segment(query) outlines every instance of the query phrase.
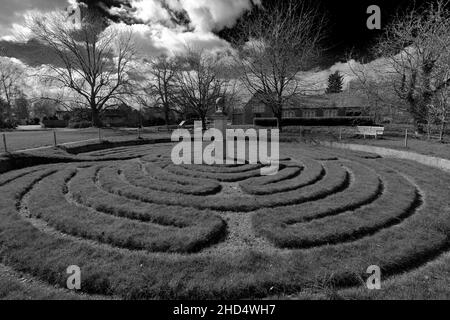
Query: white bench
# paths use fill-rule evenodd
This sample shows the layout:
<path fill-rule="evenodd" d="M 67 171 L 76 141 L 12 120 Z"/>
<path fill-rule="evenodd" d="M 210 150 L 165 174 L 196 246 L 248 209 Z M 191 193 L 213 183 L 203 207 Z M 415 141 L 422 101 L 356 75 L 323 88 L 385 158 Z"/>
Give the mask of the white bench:
<path fill-rule="evenodd" d="M 374 136 L 376 139 L 378 136 L 382 136 L 384 133 L 384 127 L 365 126 L 357 126 L 358 135 L 359 134 L 360 134 L 364 136 L 364 140 L 366 136 Z"/>

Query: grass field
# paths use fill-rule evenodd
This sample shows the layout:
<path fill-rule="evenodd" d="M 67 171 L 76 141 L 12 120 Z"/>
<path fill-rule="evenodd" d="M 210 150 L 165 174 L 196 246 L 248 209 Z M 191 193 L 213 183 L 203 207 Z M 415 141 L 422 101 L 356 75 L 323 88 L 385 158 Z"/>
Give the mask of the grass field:
<path fill-rule="evenodd" d="M 0 134 L 6 134 L 7 148 L 9 152 L 40 147 L 53 146 L 54 142 L 53 130 L 49 129 L 50 130 L 26 131 L 12 131 L 0 133 Z M 89 128 L 85 129 L 55 129 L 58 144 L 89 140 L 98 140 L 99 136 L 99 131 L 95 128 Z M 101 129 L 101 139 L 114 140 L 137 138 L 137 129 L 129 130 L 105 129 Z M 143 134 L 142 137 L 170 137 L 169 133 L 161 133 L 153 132 Z M 4 152 L 3 140 L 0 140 L 0 153 Z"/>
<path fill-rule="evenodd" d="M 343 127 L 341 136 L 343 140 L 339 140 L 339 127 L 314 127 L 304 128 L 301 134 L 298 128 L 288 128 L 284 134 L 285 138 L 290 138 L 294 140 L 312 142 L 321 140 L 332 141 L 336 141 L 344 143 L 351 143 L 376 146 L 413 152 L 448 159 L 450 159 L 450 132 L 447 133 L 443 142 L 433 139 L 429 140 L 425 137 L 419 138 L 414 137 L 412 127 L 408 126 L 409 131 L 408 146 L 405 148 L 405 130 L 400 127 L 387 127 L 384 135 L 376 139 L 369 137 L 365 139 L 361 136 L 355 135 L 355 129 L 350 127 Z"/>
<path fill-rule="evenodd" d="M 389 134 L 380 139 L 376 139 L 370 138 L 366 139 L 358 138 L 353 135 L 344 135 L 343 143 L 348 143 L 365 144 L 415 152 L 427 155 L 450 159 L 450 142 L 446 140 L 444 144 L 437 141 L 432 141 L 410 138 L 408 144 L 408 148 L 404 148 L 404 139 L 399 135 L 389 135 Z M 10 152 L 27 149 L 50 146 L 54 146 L 53 130 L 28 131 L 13 131 L 1 133 L 6 135 L 8 152 Z M 300 141 L 305 140 L 337 140 L 338 135 L 338 129 L 334 128 L 312 128 L 310 133 L 303 137 L 299 132 L 288 129 L 281 136 L 281 138 L 287 140 L 291 139 Z M 96 141 L 99 136 L 98 129 L 94 128 L 86 129 L 56 129 L 57 139 L 58 144 L 89 140 Z M 114 129 L 101 129 L 102 138 L 113 141 L 117 140 L 137 138 L 137 129 L 124 130 Z M 170 137 L 170 133 L 157 131 L 153 128 L 146 128 L 141 136 L 145 138 L 151 138 Z M 3 142 L 0 140 L 0 153 L 4 152 Z"/>
<path fill-rule="evenodd" d="M 365 144 L 370 145 L 394 149 L 414 152 L 426 155 L 448 159 L 450 159 L 450 143 L 441 143 L 437 141 L 431 141 L 415 139 L 408 139 L 408 147 L 405 147 L 403 139 L 388 137 L 381 139 L 365 139 L 367 140 L 359 139 L 348 139 L 341 142 L 348 143 Z"/>
<path fill-rule="evenodd" d="M 295 143 L 283 143 L 281 147 L 282 159 L 279 172 L 273 176 L 259 176 L 261 165 L 210 166 L 202 165 L 174 166 L 170 159 L 171 144 L 143 145 L 93 151 L 75 156 L 72 163 L 40 165 L 0 174 L 0 274 L 0 298 L 94 298 L 153 299 L 263 298 L 268 297 L 293 298 L 356 298 L 371 299 L 394 298 L 450 298 L 450 291 L 442 280 L 449 271 L 448 261 L 450 226 L 450 174 L 412 162 L 381 158 L 369 154 Z M 69 265 L 79 265 L 82 271 L 82 289 L 78 294 L 64 290 L 67 277 L 65 270 Z M 382 271 L 382 291 L 369 291 L 363 285 L 369 265 L 379 265 Z"/>

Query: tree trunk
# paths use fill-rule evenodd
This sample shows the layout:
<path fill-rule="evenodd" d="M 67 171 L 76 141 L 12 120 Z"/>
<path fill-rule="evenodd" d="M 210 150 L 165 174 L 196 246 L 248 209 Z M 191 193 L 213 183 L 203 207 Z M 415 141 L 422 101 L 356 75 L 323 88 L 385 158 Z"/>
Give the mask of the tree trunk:
<path fill-rule="evenodd" d="M 439 141 L 442 142 L 443 142 L 445 131 L 445 118 L 444 116 L 441 120 L 441 125 L 439 135 Z"/>
<path fill-rule="evenodd" d="M 164 108 L 165 123 L 166 122 L 167 131 L 170 131 L 169 127 L 170 117 L 169 113 L 169 109 L 166 105 Z"/>
<path fill-rule="evenodd" d="M 277 126 L 279 130 L 280 134 L 281 133 L 283 129 L 282 120 L 282 115 L 280 114 L 278 115 L 277 116 Z"/>
<path fill-rule="evenodd" d="M 431 61 L 425 61 L 422 67 L 423 75 L 423 88 L 422 97 L 420 101 L 416 106 L 416 110 L 415 111 L 418 122 L 418 130 L 420 130 L 420 123 L 424 123 L 423 119 L 427 121 L 426 122 L 428 127 L 428 134 L 430 140 L 431 128 L 431 123 L 429 113 L 429 106 L 432 101 L 433 96 L 433 92 L 431 88 L 431 75 L 434 68 L 434 63 Z M 421 133 L 420 131 L 417 132 Z"/>
<path fill-rule="evenodd" d="M 426 131 L 424 127 L 424 124 L 428 122 L 424 119 L 426 119 L 424 116 L 423 109 L 423 105 L 419 105 L 414 101 L 409 101 L 409 112 L 413 118 L 416 135 L 419 134 L 424 134 Z"/>
<path fill-rule="evenodd" d="M 427 126 L 427 139 L 430 140 L 431 140 L 432 132 L 432 127 L 431 127 L 432 125 L 430 121 L 428 121 Z"/>
<path fill-rule="evenodd" d="M 202 130 L 205 131 L 207 130 L 206 117 L 207 116 L 201 116 L 202 126 Z"/>
<path fill-rule="evenodd" d="M 102 127 L 102 123 L 100 119 L 100 115 L 98 110 L 95 108 L 91 108 L 92 116 L 92 125 L 95 127 Z"/>
<path fill-rule="evenodd" d="M 275 117 L 276 117 L 277 121 L 277 127 L 280 133 L 283 129 L 282 119 L 283 109 L 283 100 L 281 96 L 279 95 L 276 100 L 276 101 L 271 102 L 274 104 L 271 106 Z"/>
<path fill-rule="evenodd" d="M 426 123 L 426 113 L 423 111 L 427 109 L 424 101 L 420 101 L 414 96 L 417 74 L 414 72 L 412 75 L 406 100 L 409 106 L 409 112 L 412 117 L 414 122 L 414 126 L 416 135 L 423 134 L 425 133 L 424 123 Z"/>

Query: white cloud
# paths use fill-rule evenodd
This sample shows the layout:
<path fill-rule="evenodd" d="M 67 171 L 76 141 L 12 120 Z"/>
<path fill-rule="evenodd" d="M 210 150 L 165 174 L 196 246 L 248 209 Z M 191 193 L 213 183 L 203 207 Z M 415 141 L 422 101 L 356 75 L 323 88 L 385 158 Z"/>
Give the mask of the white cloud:
<path fill-rule="evenodd" d="M 208 50 L 221 50 L 230 48 L 229 43 L 210 32 L 186 31 L 181 27 L 175 27 L 171 28 L 159 23 L 147 24 L 140 24 L 128 25 L 121 23 L 111 25 L 110 28 L 118 28 L 124 30 L 132 30 L 137 48 L 140 52 L 147 56 L 158 55 L 163 53 L 168 55 L 175 54 L 185 51 L 188 47 L 197 49 Z"/>
<path fill-rule="evenodd" d="M 131 0 L 130 4 L 133 9 L 128 13 L 134 18 L 147 24 L 154 23 L 162 23 L 166 25 L 173 25 L 172 17 L 168 10 L 169 9 L 174 11 L 186 13 L 191 22 L 191 26 L 195 31 L 202 32 L 208 32 L 221 30 L 226 27 L 232 27 L 240 16 L 245 12 L 251 10 L 253 3 L 251 0 L 166 0 L 164 6 L 162 0 Z M 114 8 L 109 11 L 113 14 L 118 15 L 125 14 L 126 8 L 122 7 L 120 8 Z M 254 3 L 260 4 L 259 0 Z"/>
<path fill-rule="evenodd" d="M 301 82 L 301 87 L 311 91 L 313 94 L 325 92 L 328 84 L 328 79 L 329 75 L 337 71 L 339 71 L 343 77 L 343 88 L 344 90 L 348 89 L 351 82 L 358 79 L 358 78 L 355 72 L 361 75 L 363 72 L 365 77 L 370 80 L 375 82 L 387 80 L 386 79 L 392 71 L 392 67 L 387 59 L 382 57 L 364 64 L 352 59 L 346 62 L 338 62 L 329 68 L 324 70 L 313 70 L 300 73 L 298 78 Z"/>
<path fill-rule="evenodd" d="M 131 6 L 136 10 L 133 14 L 134 17 L 146 23 L 166 21 L 170 20 L 170 15 L 167 10 L 163 8 L 161 2 L 157 0 L 131 0 Z"/>
<path fill-rule="evenodd" d="M 252 0 L 166 0 L 166 5 L 172 10 L 180 12 L 184 11 L 188 16 L 191 22 L 191 30 L 186 30 L 185 26 L 181 25 L 176 25 L 171 19 L 171 15 L 166 7 L 161 4 L 160 0 L 132 0 L 131 5 L 135 10 L 130 13 L 133 17 L 145 22 L 145 24 L 137 24 L 132 26 L 133 30 L 138 32 L 137 38 L 141 48 L 146 49 L 149 54 L 163 52 L 174 53 L 182 51 L 188 46 L 200 49 L 213 50 L 217 50 L 223 48 L 229 48 L 229 44 L 224 40 L 215 35 L 213 31 L 221 30 L 226 27 L 232 27 L 243 13 L 251 9 L 252 5 Z"/>
<path fill-rule="evenodd" d="M 46 12 L 68 6 L 69 1 L 57 0 L 1 0 L 0 9 L 0 38 L 4 38 L 9 39 L 14 38 L 14 32 L 17 27 L 13 27 L 14 24 L 21 25 L 24 23 L 24 18 L 28 12 L 37 12 L 35 11 Z"/>
<path fill-rule="evenodd" d="M 226 27 L 232 27 L 241 15 L 252 8 L 252 2 L 249 0 L 172 0 L 167 3 L 172 9 L 177 10 L 184 9 L 187 13 L 191 21 L 192 26 L 198 31 L 207 31 L 220 30 Z"/>

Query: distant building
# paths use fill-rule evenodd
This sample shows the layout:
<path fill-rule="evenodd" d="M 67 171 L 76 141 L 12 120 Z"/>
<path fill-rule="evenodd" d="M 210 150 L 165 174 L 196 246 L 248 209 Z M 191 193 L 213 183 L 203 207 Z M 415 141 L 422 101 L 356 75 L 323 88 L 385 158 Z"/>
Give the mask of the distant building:
<path fill-rule="evenodd" d="M 123 104 L 115 108 L 107 109 L 102 112 L 101 119 L 105 126 L 116 127 L 135 127 L 139 126 L 141 120 L 139 111 L 134 109 L 127 105 Z"/>
<path fill-rule="evenodd" d="M 351 117 L 358 117 L 364 115 L 364 99 L 360 97 L 349 96 L 344 93 L 338 94 L 310 95 L 304 95 L 292 97 L 288 103 L 283 107 L 283 113 L 282 117 L 285 119 L 290 118 L 328 118 Z M 275 116 L 271 107 L 267 105 L 259 95 L 254 95 L 244 107 L 243 112 L 243 124 L 253 124 L 256 118 L 274 118 Z"/>
<path fill-rule="evenodd" d="M 137 127 L 141 122 L 145 122 L 145 116 L 141 116 L 140 112 L 127 105 L 123 104 L 115 107 L 106 109 L 101 112 L 101 120 L 104 125 L 108 127 Z M 91 111 L 89 108 L 77 108 L 67 109 L 57 105 L 57 107 L 54 118 L 56 120 L 65 121 L 66 125 L 72 122 L 88 122 L 92 120 Z"/>

